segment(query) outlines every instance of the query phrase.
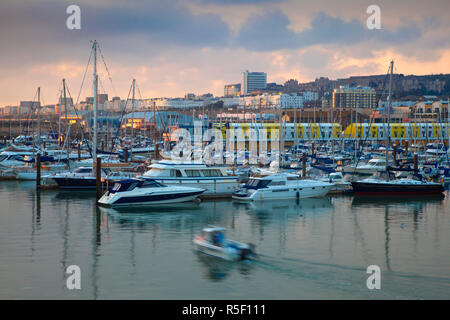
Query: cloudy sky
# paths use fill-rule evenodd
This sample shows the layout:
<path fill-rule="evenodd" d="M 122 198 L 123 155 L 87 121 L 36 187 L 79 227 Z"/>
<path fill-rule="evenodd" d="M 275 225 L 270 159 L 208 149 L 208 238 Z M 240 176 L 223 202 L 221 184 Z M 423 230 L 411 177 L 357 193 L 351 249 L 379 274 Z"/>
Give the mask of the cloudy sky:
<path fill-rule="evenodd" d="M 42 102 L 46 104 L 56 103 L 61 87 L 61 79 L 66 78 L 71 95 L 76 101 L 89 57 L 92 39 L 98 41 L 112 79 L 108 78 L 104 62 L 99 59 L 99 71 L 101 78 L 100 91 L 126 98 L 133 77 L 138 85 L 137 98 L 182 96 L 188 92 L 199 94 L 208 92 L 222 96 L 224 84 L 239 82 L 241 70 L 268 72 L 268 81 L 282 83 L 292 77 L 304 82 L 323 76 L 334 79 L 352 75 L 385 74 L 392 58 L 396 64 L 395 72 L 406 74 L 450 73 L 450 0 L 391 0 L 387 1 L 365 0 L 170 0 L 1 0 L 0 5 L 0 106 L 17 105 L 20 100 L 33 100 L 37 86 L 41 86 Z M 67 14 L 66 9 L 71 3 L 81 7 L 81 30 L 68 30 L 66 26 Z M 381 9 L 381 30 L 369 30 L 366 26 L 367 6 L 377 4 Z M 90 69 L 80 97 L 92 95 L 92 70 Z"/>

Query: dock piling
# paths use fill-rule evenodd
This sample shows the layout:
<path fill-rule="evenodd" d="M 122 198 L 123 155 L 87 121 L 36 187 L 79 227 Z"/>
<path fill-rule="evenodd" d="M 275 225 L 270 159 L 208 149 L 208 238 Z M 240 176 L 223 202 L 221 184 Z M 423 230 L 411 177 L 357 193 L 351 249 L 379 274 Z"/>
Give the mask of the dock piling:
<path fill-rule="evenodd" d="M 40 153 L 37 153 L 36 160 L 36 189 L 40 189 L 41 171 L 41 157 Z"/>
<path fill-rule="evenodd" d="M 305 151 L 302 155 L 302 179 L 305 179 L 306 177 L 306 155 Z"/>
<path fill-rule="evenodd" d="M 101 158 L 99 157 L 97 157 L 96 163 L 95 168 L 96 166 L 96 200 L 98 201 L 102 195 L 102 190 L 101 171 Z"/>

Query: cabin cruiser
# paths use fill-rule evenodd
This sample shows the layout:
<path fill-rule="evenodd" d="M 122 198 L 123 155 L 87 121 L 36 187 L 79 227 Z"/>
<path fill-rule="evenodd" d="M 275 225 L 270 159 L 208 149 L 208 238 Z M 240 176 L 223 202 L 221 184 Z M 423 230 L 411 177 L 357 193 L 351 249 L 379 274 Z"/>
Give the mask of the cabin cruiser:
<path fill-rule="evenodd" d="M 22 166 L 26 164 L 25 157 L 25 156 L 33 153 L 29 152 L 31 153 L 25 152 L 26 153 L 21 152 L 17 152 L 5 151 L 0 153 L 0 167 L 6 168 L 9 167 Z"/>
<path fill-rule="evenodd" d="M 225 235 L 226 228 L 210 226 L 203 229 L 201 236 L 197 236 L 193 241 L 196 250 L 202 253 L 230 261 L 236 261 L 249 259 L 256 256 L 255 247 L 253 244 L 243 243 L 227 239 Z"/>
<path fill-rule="evenodd" d="M 79 167 L 74 170 L 70 172 L 59 173 L 57 174 L 45 176 L 47 178 L 51 178 L 58 184 L 59 188 L 66 189 L 96 189 L 96 173 L 92 167 Z M 116 181 L 131 178 L 134 176 L 134 173 L 122 172 L 116 172 L 102 168 L 101 176 L 103 185 L 104 184 L 112 186 Z"/>
<path fill-rule="evenodd" d="M 176 203 L 192 201 L 205 191 L 206 189 L 177 186 L 168 186 L 160 183 L 152 179 L 129 179 L 127 180 L 117 181 L 111 190 L 107 191 L 99 200 L 99 204 L 110 206 L 131 206 L 154 205 Z"/>
<path fill-rule="evenodd" d="M 210 197 L 231 196 L 232 192 L 239 186 L 239 177 L 236 175 L 228 175 L 226 166 L 207 166 L 205 163 L 192 161 L 182 161 L 162 160 L 152 164 L 149 171 L 145 172 L 141 178 L 146 179 L 153 179 L 169 186 L 178 185 L 176 186 L 198 187 L 206 190 L 201 197 Z"/>
<path fill-rule="evenodd" d="M 382 171 L 385 170 L 386 166 L 386 161 L 383 159 L 374 158 L 374 159 L 369 160 L 367 164 L 345 166 L 342 170 L 344 173 L 361 174 L 373 174 L 378 171 Z"/>
<path fill-rule="evenodd" d="M 335 172 L 331 173 L 326 177 L 321 178 L 320 181 L 332 183 L 334 185 L 333 186 L 330 190 L 330 192 L 348 192 L 352 190 L 351 183 L 345 180 L 344 175 L 340 172 Z"/>
<path fill-rule="evenodd" d="M 373 194 L 377 195 L 382 194 L 396 195 L 401 194 L 405 195 L 424 194 L 429 194 L 444 193 L 444 187 L 442 183 L 431 182 L 429 181 L 424 181 L 419 175 L 415 175 L 410 178 L 404 178 L 396 179 L 394 173 L 385 171 L 378 173 L 373 177 L 352 182 L 353 190 L 355 194 Z"/>
<path fill-rule="evenodd" d="M 23 166 L 14 168 L 14 170 L 17 180 L 37 180 L 37 171 L 35 166 Z M 41 175 L 42 177 L 51 173 L 61 173 L 66 170 L 66 164 L 62 163 L 41 163 Z"/>
<path fill-rule="evenodd" d="M 232 198 L 239 201 L 269 200 L 282 199 L 295 199 L 317 197 L 325 196 L 334 185 L 328 182 L 312 180 L 301 179 L 298 175 L 284 172 L 261 177 L 253 177 L 238 190 L 234 192 Z"/>

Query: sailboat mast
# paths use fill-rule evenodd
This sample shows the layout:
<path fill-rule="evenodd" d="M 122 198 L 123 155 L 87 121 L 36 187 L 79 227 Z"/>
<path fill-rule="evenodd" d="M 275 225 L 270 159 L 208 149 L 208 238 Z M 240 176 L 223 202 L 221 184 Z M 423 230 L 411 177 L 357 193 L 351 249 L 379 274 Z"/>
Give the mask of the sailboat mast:
<path fill-rule="evenodd" d="M 93 106 L 94 118 L 93 129 L 94 133 L 93 142 L 93 163 L 96 162 L 97 156 L 97 88 L 98 83 L 97 68 L 97 43 L 95 40 L 93 44 L 94 56 L 94 65 L 93 63 L 94 69 L 94 101 Z"/>
<path fill-rule="evenodd" d="M 389 86 L 389 92 L 387 100 L 388 104 L 388 109 L 387 128 L 385 152 L 386 170 L 387 171 L 388 171 L 389 161 L 388 163 L 389 144 L 390 128 L 391 108 L 391 104 L 392 84 L 392 79 L 393 71 L 394 61 L 391 61 L 390 69 Z M 387 174 L 387 179 L 389 179 L 389 174 Z"/>
<path fill-rule="evenodd" d="M 37 98 L 38 102 L 37 109 L 38 124 L 37 122 L 37 144 L 40 150 L 41 144 L 41 131 L 40 110 L 40 87 L 38 87 Z"/>
<path fill-rule="evenodd" d="M 135 105 L 135 79 L 133 79 L 133 83 L 132 86 L 133 90 L 132 95 L 132 111 L 131 109 L 132 116 L 131 133 L 131 138 L 133 142 L 134 136 L 134 115 L 135 109 L 134 111 Z M 131 147 L 132 149 L 132 144 Z"/>

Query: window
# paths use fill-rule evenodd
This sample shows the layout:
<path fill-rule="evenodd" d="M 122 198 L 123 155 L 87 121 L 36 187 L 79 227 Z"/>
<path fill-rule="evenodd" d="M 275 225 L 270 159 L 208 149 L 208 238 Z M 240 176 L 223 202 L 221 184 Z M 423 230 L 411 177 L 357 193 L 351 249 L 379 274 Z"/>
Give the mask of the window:
<path fill-rule="evenodd" d="M 197 170 L 185 170 L 187 176 L 190 177 L 200 177 L 200 172 Z"/>
<path fill-rule="evenodd" d="M 222 176 L 221 172 L 219 171 L 221 170 L 215 169 L 210 169 L 206 170 L 202 170 L 203 176 L 208 177 L 213 177 Z"/>
<path fill-rule="evenodd" d="M 164 187 L 166 186 L 162 184 L 157 182 L 158 181 L 150 180 L 145 180 L 140 187 L 141 188 L 151 188 Z"/>
<path fill-rule="evenodd" d="M 269 185 L 274 186 L 286 185 L 286 182 L 284 181 L 274 181 Z"/>

